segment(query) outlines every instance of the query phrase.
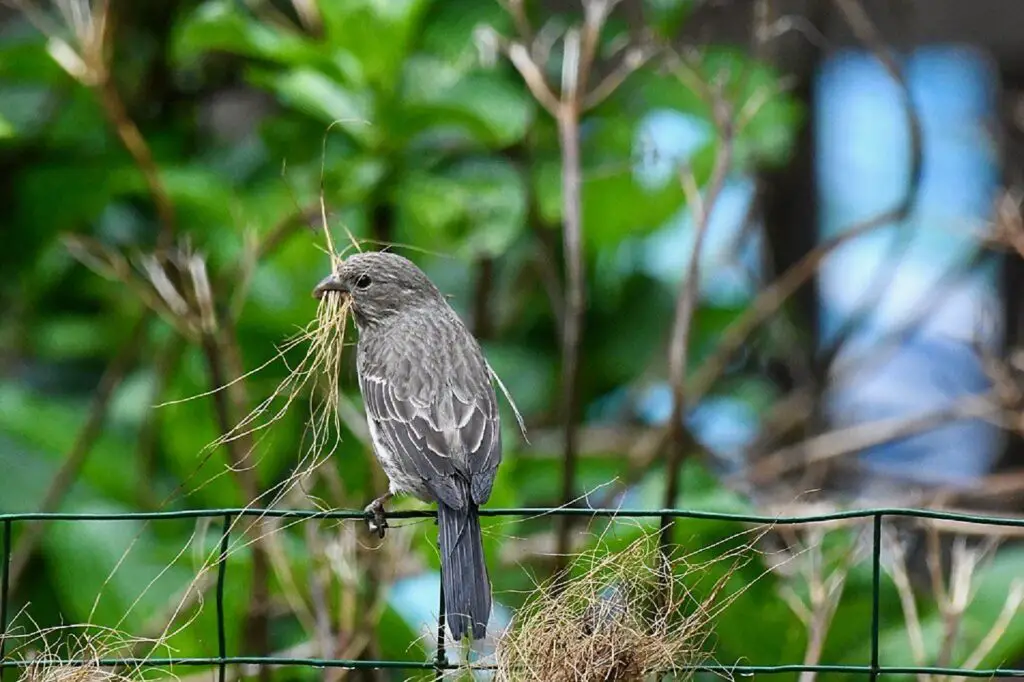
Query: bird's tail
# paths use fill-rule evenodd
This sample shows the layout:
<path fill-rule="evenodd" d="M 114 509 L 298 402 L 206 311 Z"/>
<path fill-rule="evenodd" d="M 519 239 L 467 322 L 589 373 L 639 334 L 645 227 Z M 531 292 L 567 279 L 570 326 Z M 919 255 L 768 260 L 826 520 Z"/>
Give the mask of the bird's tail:
<path fill-rule="evenodd" d="M 484 638 L 491 609 L 491 590 L 483 552 L 482 537 L 477 505 L 469 501 L 463 509 L 455 509 L 438 501 L 439 542 L 441 557 L 441 572 L 447 623 L 454 639 L 461 640 L 467 633 L 475 640 Z"/>

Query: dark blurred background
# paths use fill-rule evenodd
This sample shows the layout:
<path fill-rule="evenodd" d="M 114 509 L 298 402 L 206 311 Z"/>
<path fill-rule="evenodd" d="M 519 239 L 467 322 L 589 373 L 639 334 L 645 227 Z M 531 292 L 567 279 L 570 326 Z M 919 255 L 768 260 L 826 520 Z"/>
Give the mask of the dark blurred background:
<path fill-rule="evenodd" d="M 832 507 L 923 506 L 1018 514 L 1024 500 L 1020 429 L 1024 147 L 1024 5 L 1013 0 L 653 0 L 534 2 L 511 0 L 0 0 L 0 193 L 4 236 L 0 259 L 0 511 L 106 512 L 254 506 L 363 508 L 385 485 L 366 447 L 350 352 L 342 375 L 341 442 L 317 470 L 294 477 L 311 459 L 309 421 L 323 399 L 315 380 L 258 433 L 207 448 L 275 392 L 289 366 L 277 360 L 223 390 L 183 402 L 264 365 L 316 312 L 310 290 L 329 268 L 320 227 L 320 187 L 336 243 L 348 244 L 342 225 L 368 248 L 387 246 L 421 264 L 471 326 L 527 421 L 528 444 L 504 410 L 505 459 L 489 505 L 503 507 L 569 504 L 792 514 Z M 378 546 L 358 523 L 265 521 L 238 534 L 228 571 L 229 649 L 232 653 L 421 660 L 432 650 L 438 583 L 432 523 L 404 521 Z M 183 521 L 15 524 L 11 574 L 15 624 L 24 630 L 85 621 L 147 637 L 167 631 L 179 655 L 216 655 L 208 564 L 220 529 Z M 882 606 L 884 664 L 1010 665 L 1024 653 L 1024 624 L 1010 596 L 1022 559 L 1015 544 L 945 539 L 952 550 L 924 551 L 936 529 L 900 528 Z M 781 539 L 789 563 L 759 556 L 733 577 L 745 590 L 719 620 L 714 656 L 720 663 L 865 663 L 869 654 L 870 570 L 859 553 L 825 549 L 837 529 Z M 553 553 L 592 547 L 604 525 L 490 519 L 485 532 L 497 600 L 493 631 L 506 624 L 535 581 L 560 565 Z M 573 319 L 571 251 L 562 237 L 578 228 L 585 297 L 579 344 L 562 343 Z M 674 540 L 697 551 L 744 529 L 739 523 L 679 521 Z M 952 574 L 977 557 L 962 605 L 927 578 L 930 566 Z M 903 554 L 920 600 L 916 644 L 899 575 Z M 686 328 L 686 381 L 673 386 L 669 355 L 680 328 Z M 277 669 L 231 672 L 289 679 L 358 673 Z M 582 217 L 575 221 L 562 182 L 578 171 Z M 582 36 L 585 76 L 564 59 L 573 36 Z M 657 527 L 655 521 L 614 530 L 612 547 Z M 993 645 L 984 644 L 991 627 L 1009 611 Z M 687 187 L 702 187 L 704 216 Z"/>

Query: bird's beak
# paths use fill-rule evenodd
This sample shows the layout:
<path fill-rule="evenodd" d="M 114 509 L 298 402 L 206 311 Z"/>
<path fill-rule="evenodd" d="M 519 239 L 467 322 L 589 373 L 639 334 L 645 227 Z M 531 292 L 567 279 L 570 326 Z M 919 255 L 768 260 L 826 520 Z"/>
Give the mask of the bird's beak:
<path fill-rule="evenodd" d="M 348 294 L 349 290 L 347 286 L 337 275 L 333 273 L 326 277 L 317 284 L 313 291 L 313 296 L 318 299 L 322 298 L 326 292 L 331 291 L 341 292 L 343 294 Z"/>

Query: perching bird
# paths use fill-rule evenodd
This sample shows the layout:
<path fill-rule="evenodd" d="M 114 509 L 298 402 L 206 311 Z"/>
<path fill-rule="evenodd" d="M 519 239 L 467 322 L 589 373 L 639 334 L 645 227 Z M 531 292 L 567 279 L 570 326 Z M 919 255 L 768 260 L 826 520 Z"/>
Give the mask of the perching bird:
<path fill-rule="evenodd" d="M 382 537 L 386 526 L 384 503 L 397 493 L 409 493 L 426 502 L 437 502 L 442 581 L 447 622 L 456 641 L 469 633 L 473 639 L 483 639 L 491 609 L 491 590 L 484 558 L 478 509 L 490 496 L 502 450 L 496 396 L 489 367 L 476 340 L 430 279 L 408 259 L 391 253 L 367 252 L 346 258 L 337 274 L 323 279 L 313 291 L 318 298 L 328 291 L 338 291 L 350 297 L 358 331 L 357 370 L 374 452 L 390 482 L 389 491 L 366 507 Z"/>

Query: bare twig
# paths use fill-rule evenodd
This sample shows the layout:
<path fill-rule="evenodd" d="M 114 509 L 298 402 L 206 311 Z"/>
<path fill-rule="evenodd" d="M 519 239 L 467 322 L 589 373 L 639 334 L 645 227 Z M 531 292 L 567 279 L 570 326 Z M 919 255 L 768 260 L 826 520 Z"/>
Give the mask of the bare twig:
<path fill-rule="evenodd" d="M 209 329 L 202 337 L 201 344 L 210 375 L 212 389 L 228 386 L 226 390 L 215 390 L 212 396 L 220 431 L 226 440 L 224 444 L 229 460 L 245 499 L 250 500 L 260 499 L 259 483 L 254 470 L 246 462 L 253 449 L 251 438 L 247 433 L 234 438 L 227 438 L 235 429 L 236 415 L 248 412 L 241 408 L 245 401 L 241 382 L 230 382 L 229 377 L 243 375 L 235 354 L 216 329 Z M 269 582 L 271 562 L 267 549 L 263 541 L 265 520 L 257 517 L 248 529 L 253 531 L 257 541 L 253 543 L 252 592 L 244 630 L 248 648 L 264 656 L 270 649 L 268 626 Z M 260 680 L 269 680 L 270 669 L 260 667 Z"/>
<path fill-rule="evenodd" d="M 157 243 L 158 250 L 169 248 L 174 240 L 176 218 L 173 204 L 161 179 L 158 166 L 147 143 L 136 125 L 129 115 L 112 78 L 108 75 L 96 87 L 98 96 L 106 115 L 122 143 L 131 156 L 142 175 L 157 211 L 161 226 Z"/>
<path fill-rule="evenodd" d="M 859 0 L 833 0 L 854 34 L 879 62 L 898 88 L 909 136 L 910 167 L 907 187 L 896 210 L 897 215 L 889 222 L 898 223 L 909 215 L 919 193 L 923 175 L 923 133 L 917 110 L 912 100 L 909 86 L 893 51 L 885 42 Z M 848 316 L 830 344 L 823 352 L 822 364 L 828 367 L 853 329 L 860 324 L 864 316 L 874 309 L 879 296 L 892 279 L 898 264 L 898 260 L 910 245 L 910 235 L 901 235 L 894 242 L 886 259 L 889 267 L 879 267 L 879 273 L 870 286 L 865 289 L 858 308 Z"/>
<path fill-rule="evenodd" d="M 581 177 L 579 128 L 580 106 L 573 86 L 570 99 L 561 101 L 557 119 L 562 160 L 563 223 L 563 243 L 566 273 L 566 280 L 562 345 L 562 406 L 564 425 L 564 458 L 561 494 L 561 501 L 566 502 L 574 498 L 577 451 L 576 414 L 578 410 L 578 370 L 580 346 L 583 332 L 583 315 L 585 303 L 583 256 Z M 576 79 L 578 74 L 569 75 L 569 68 L 583 69 L 579 62 L 579 41 L 566 37 L 566 70 L 562 78 Z M 568 517 L 563 518 L 557 553 L 564 555 L 568 547 Z"/>
<path fill-rule="evenodd" d="M 811 666 L 819 664 L 831 624 L 839 605 L 853 560 L 855 546 L 851 545 L 831 570 L 827 570 L 822 541 L 830 529 L 820 524 L 803 532 L 791 527 L 778 528 L 779 534 L 789 548 L 784 554 L 797 561 L 795 571 L 787 570 L 786 561 L 773 567 L 788 578 L 779 587 L 779 594 L 805 626 L 808 636 L 802 665 Z M 800 597 L 792 584 L 799 577 L 806 585 L 808 594 L 806 601 Z M 804 670 L 799 677 L 800 682 L 814 682 L 817 672 Z"/>
<path fill-rule="evenodd" d="M 977 668 L 1001 640 L 1013 619 L 1019 613 L 1024 602 L 1024 582 L 1017 580 L 1012 585 L 1008 593 L 1002 610 L 985 637 L 975 650 L 965 661 L 962 667 L 968 671 Z"/>
<path fill-rule="evenodd" d="M 563 423 L 564 447 L 561 498 L 566 505 L 575 498 L 577 453 L 576 421 L 579 403 L 579 359 L 586 299 L 584 262 L 582 212 L 582 172 L 579 127 L 581 118 L 588 108 L 609 96 L 628 75 L 643 63 L 636 52 L 628 52 L 621 68 L 591 92 L 588 88 L 605 22 L 619 0 L 583 0 L 584 18 L 581 26 L 570 28 L 564 32 L 560 87 L 557 94 L 544 75 L 550 48 L 546 38 L 551 32 L 542 29 L 541 36 L 535 36 L 528 22 L 522 0 L 505 0 L 504 5 L 513 18 L 519 33 L 518 40 L 508 41 L 491 34 L 488 41 L 503 49 L 534 97 L 557 122 L 562 168 L 563 254 L 566 280 L 561 320 L 562 378 L 561 408 Z M 564 556 L 568 547 L 572 518 L 561 517 L 558 535 L 558 555 Z"/>
<path fill-rule="evenodd" d="M 673 508 L 679 492 L 680 469 L 686 453 L 687 440 L 684 433 L 684 423 L 687 400 L 685 384 L 692 324 L 700 285 L 700 257 L 712 210 L 723 187 L 732 163 L 733 145 L 732 112 L 724 102 L 719 101 L 716 111 L 721 144 L 703 198 L 698 190 L 691 174 L 684 174 L 684 186 L 693 221 L 694 241 L 689 261 L 676 302 L 668 357 L 669 379 L 672 390 L 672 407 L 669 425 L 669 454 L 667 464 L 667 482 L 663 508 Z M 666 547 L 670 544 L 672 523 L 671 518 L 663 518 L 662 523 L 662 544 Z"/>
<path fill-rule="evenodd" d="M 902 438 L 944 425 L 956 420 L 975 418 L 992 418 L 1001 411 L 988 394 L 968 396 L 948 406 L 918 415 L 893 417 L 837 429 L 810 438 L 799 444 L 783 448 L 759 460 L 752 469 L 737 475 L 754 484 L 766 483 L 795 468 L 856 452 L 872 446 Z"/>
<path fill-rule="evenodd" d="M 115 22 L 110 0 L 98 0 L 91 5 L 87 0 L 72 0 L 65 4 L 58 4 L 62 19 L 66 25 L 63 30 L 48 18 L 32 0 L 13 0 L 14 6 L 50 40 L 48 50 L 52 58 L 76 80 L 93 91 L 115 132 L 142 175 L 158 215 L 160 226 L 157 245 L 159 250 L 167 249 L 172 243 L 175 235 L 175 213 L 173 204 L 159 175 L 159 168 L 146 141 L 130 116 L 117 88 L 109 61 L 113 43 L 113 26 Z"/>
<path fill-rule="evenodd" d="M 927 662 L 923 630 L 914 592 L 911 582 L 907 565 L 905 548 L 893 530 L 888 530 L 884 538 L 889 559 L 881 564 L 889 574 L 894 583 L 898 593 L 912 651 L 916 665 L 925 666 Z M 921 675 L 918 679 L 922 682 L 931 682 L 931 675 Z"/>
<path fill-rule="evenodd" d="M 137 502 L 140 509 L 152 510 L 156 499 L 154 484 L 157 476 L 156 463 L 156 453 L 162 420 L 160 410 L 149 409 L 144 417 L 137 439 L 137 448 L 141 472 L 137 496 Z M 159 401 L 163 394 L 171 374 L 180 361 L 186 343 L 181 336 L 175 335 L 156 351 L 153 363 L 153 383 L 151 395 L 153 404 Z"/>
<path fill-rule="evenodd" d="M 697 402 L 706 394 L 721 375 L 735 353 L 758 326 L 778 311 L 788 298 L 813 276 L 824 259 L 840 246 L 855 238 L 885 226 L 902 221 L 909 215 L 919 191 L 923 159 L 920 121 L 901 71 L 891 51 L 887 48 L 858 0 L 834 0 L 855 34 L 880 62 L 892 78 L 899 84 L 910 134 L 911 172 L 906 191 L 894 207 L 880 214 L 850 226 L 828 240 L 821 243 L 759 294 L 747 310 L 726 329 L 712 354 L 694 374 L 689 383 L 690 401 Z"/>
<path fill-rule="evenodd" d="M 709 392 L 730 362 L 733 356 L 743 345 L 754 330 L 779 310 L 786 301 L 802 286 L 816 274 L 818 266 L 837 248 L 850 241 L 901 218 L 902 214 L 897 208 L 852 226 L 828 240 L 821 242 L 775 281 L 763 289 L 746 310 L 726 328 L 712 353 L 693 374 L 688 382 L 687 392 L 691 403 L 696 403 Z"/>
<path fill-rule="evenodd" d="M 476 263 L 476 280 L 474 288 L 472 322 L 474 336 L 480 341 L 489 340 L 493 334 L 494 324 L 491 301 L 495 275 L 495 268 L 494 259 L 490 257 L 483 257 Z"/>
<path fill-rule="evenodd" d="M 77 478 L 89 456 L 105 420 L 114 394 L 138 356 L 142 341 L 152 317 L 147 310 L 138 318 L 128 336 L 104 372 L 94 394 L 84 423 L 79 431 L 67 456 L 51 482 L 39 506 L 39 512 L 52 512 L 58 508 Z M 15 548 L 11 559 L 9 580 L 13 590 L 27 566 L 46 526 L 40 523 L 27 526 Z"/>

